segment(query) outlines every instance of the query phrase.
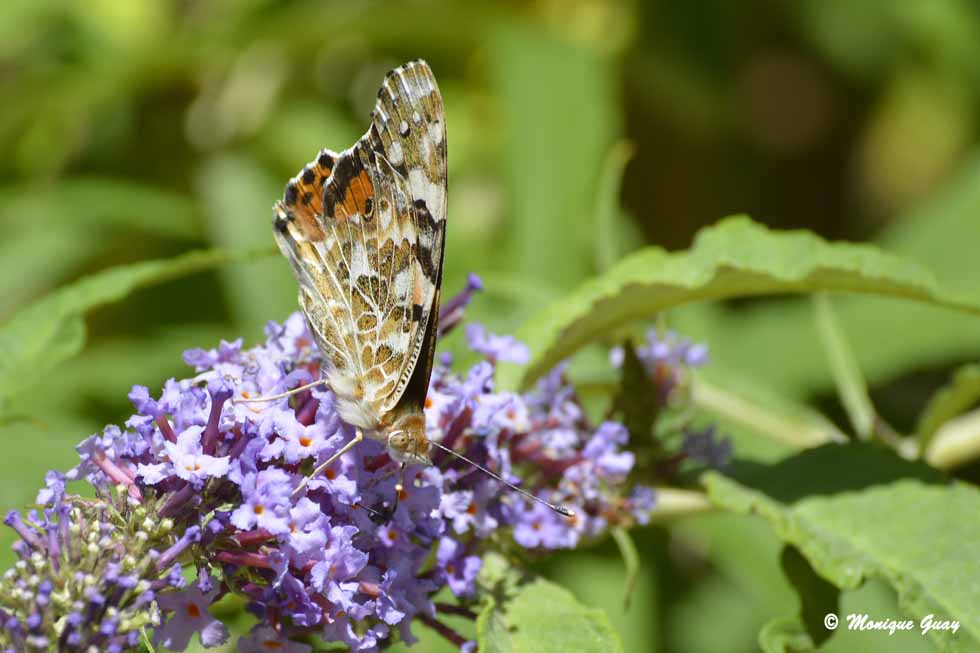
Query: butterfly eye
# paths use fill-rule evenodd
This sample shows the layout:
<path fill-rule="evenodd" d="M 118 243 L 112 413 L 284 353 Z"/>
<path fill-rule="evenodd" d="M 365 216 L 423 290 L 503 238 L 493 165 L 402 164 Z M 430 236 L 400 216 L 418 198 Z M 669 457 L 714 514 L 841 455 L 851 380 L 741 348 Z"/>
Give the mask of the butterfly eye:
<path fill-rule="evenodd" d="M 388 439 L 388 444 L 393 448 L 399 450 L 404 449 L 407 442 L 405 431 L 400 430 L 390 432 Z"/>

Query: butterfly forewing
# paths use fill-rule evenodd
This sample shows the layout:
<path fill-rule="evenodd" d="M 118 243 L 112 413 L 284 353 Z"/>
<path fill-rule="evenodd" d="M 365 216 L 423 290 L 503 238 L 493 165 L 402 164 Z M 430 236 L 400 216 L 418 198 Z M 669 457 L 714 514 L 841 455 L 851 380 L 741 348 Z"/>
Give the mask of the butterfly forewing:
<path fill-rule="evenodd" d="M 446 145 L 443 103 L 429 66 L 418 60 L 389 72 L 380 90 L 370 129 L 354 146 L 338 155 L 326 150 L 287 185 L 283 198 L 275 207 L 276 240 L 292 266 L 300 285 L 299 301 L 326 362 L 325 376 L 338 401 L 342 416 L 353 424 L 373 430 L 406 396 L 407 387 L 427 386 L 433 348 L 429 342 L 437 316 L 446 218 Z"/>

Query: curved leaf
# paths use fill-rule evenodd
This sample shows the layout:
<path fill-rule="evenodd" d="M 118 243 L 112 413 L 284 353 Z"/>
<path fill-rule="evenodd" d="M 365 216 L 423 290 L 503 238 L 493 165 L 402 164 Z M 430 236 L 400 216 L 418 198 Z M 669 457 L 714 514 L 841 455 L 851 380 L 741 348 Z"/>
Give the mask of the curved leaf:
<path fill-rule="evenodd" d="M 807 560 L 795 547 L 785 545 L 779 559 L 784 575 L 796 590 L 800 604 L 800 610 L 796 617 L 803 626 L 816 645 L 823 643 L 834 631 L 827 628 L 824 619 L 828 613 L 839 613 L 840 590 L 813 571 Z"/>
<path fill-rule="evenodd" d="M 5 404 L 10 396 L 62 361 L 76 354 L 84 345 L 85 337 L 83 316 L 85 312 L 104 304 L 120 300 L 136 289 L 163 282 L 227 263 L 249 260 L 264 254 L 266 250 L 235 251 L 211 250 L 191 252 L 171 259 L 148 261 L 119 266 L 90 275 L 57 290 L 20 310 L 0 327 L 0 412 L 6 409 Z"/>
<path fill-rule="evenodd" d="M 712 471 L 703 477 L 710 499 L 718 506 L 735 512 L 759 514 L 768 521 L 777 535 L 800 550 L 818 574 L 842 589 L 854 589 L 871 577 L 881 578 L 897 590 L 900 608 L 918 620 L 932 613 L 938 619 L 957 619 L 961 625 L 957 633 L 930 631 L 930 638 L 948 650 L 975 650 L 980 644 L 980 586 L 963 580 L 980 576 L 980 490 L 967 484 L 947 481 L 928 466 L 903 460 L 883 449 L 859 442 L 847 445 L 827 445 L 813 449 L 774 465 L 734 464 L 729 477 Z"/>
<path fill-rule="evenodd" d="M 482 653 L 621 653 L 623 649 L 618 634 L 612 629 L 605 612 L 579 604 L 571 593 L 559 586 L 542 579 L 538 579 L 521 587 L 513 598 L 501 607 L 493 599 L 488 599 L 477 621 L 478 648 Z"/>
<path fill-rule="evenodd" d="M 802 622 L 798 617 L 779 617 L 765 624 L 759 634 L 759 645 L 763 653 L 795 653 L 815 650 L 815 644 L 811 636 Z"/>
<path fill-rule="evenodd" d="M 670 324 L 688 337 L 712 344 L 712 363 L 703 373 L 713 380 L 719 367 L 739 371 L 740 375 L 774 388 L 786 397 L 800 400 L 833 391 L 833 378 L 819 347 L 810 302 L 795 297 L 732 307 L 715 304 L 687 305 L 671 311 Z M 887 298 L 866 296 L 833 297 L 835 312 L 870 386 L 877 386 L 924 369 L 942 367 L 953 361 L 980 361 L 980 331 L 973 316 Z M 876 246 L 930 269 L 945 288 L 973 294 L 980 285 L 980 269 L 973 254 L 980 246 L 980 151 L 974 151 L 950 180 L 913 209 L 899 214 L 874 237 Z M 792 350 L 793 356 L 771 356 L 773 350 L 782 352 Z"/>
<path fill-rule="evenodd" d="M 533 360 L 523 373 L 513 367 L 500 369 L 502 383 L 513 386 L 519 378 L 525 386 L 589 342 L 631 321 L 647 318 L 669 307 L 699 301 L 761 295 L 823 291 L 851 292 L 903 298 L 980 315 L 980 300 L 943 290 L 929 271 L 869 246 L 849 243 L 830 243 L 807 231 L 773 232 L 743 216 L 735 216 L 700 232 L 690 250 L 673 253 L 651 247 L 628 257 L 604 275 L 585 284 L 570 295 L 537 313 L 516 334 L 531 347 Z"/>

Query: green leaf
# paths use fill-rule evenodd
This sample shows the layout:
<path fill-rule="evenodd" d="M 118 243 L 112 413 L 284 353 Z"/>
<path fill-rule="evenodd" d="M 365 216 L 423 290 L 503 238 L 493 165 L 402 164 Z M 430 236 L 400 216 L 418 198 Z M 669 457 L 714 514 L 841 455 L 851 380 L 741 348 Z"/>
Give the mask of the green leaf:
<path fill-rule="evenodd" d="M 541 566 L 542 575 L 570 591 L 583 605 L 604 610 L 613 628 L 621 637 L 625 651 L 641 651 L 654 653 L 663 649 L 656 644 L 665 636 L 663 601 L 658 600 L 671 595 L 672 588 L 665 577 L 663 586 L 658 583 L 658 561 L 662 556 L 665 537 L 660 529 L 643 529 L 629 532 L 635 535 L 637 548 L 648 562 L 637 577 L 629 610 L 623 610 L 623 587 L 628 581 L 626 570 L 619 555 L 605 546 L 558 553 L 549 557 Z"/>
<path fill-rule="evenodd" d="M 779 617 L 768 622 L 764 625 L 759 634 L 759 645 L 764 653 L 789 653 L 811 651 L 815 650 L 815 644 L 805 625 L 796 617 Z"/>
<path fill-rule="evenodd" d="M 830 613 L 838 614 L 840 590 L 815 573 L 806 559 L 794 546 L 784 546 L 780 559 L 784 574 L 796 590 L 801 604 L 799 618 L 813 642 L 818 645 L 825 641 L 834 632 L 825 626 L 825 616 Z"/>
<path fill-rule="evenodd" d="M 478 583 L 485 593 L 491 593 L 500 598 L 510 597 L 515 593 L 520 579 L 520 574 L 500 553 L 490 552 L 484 556 L 482 565 L 477 578 Z"/>
<path fill-rule="evenodd" d="M 491 653 L 512 653 L 514 649 L 507 628 L 507 624 L 502 612 L 497 609 L 496 602 L 493 598 L 488 596 L 484 608 L 479 614 L 476 622 L 479 650 Z"/>
<path fill-rule="evenodd" d="M 149 261 L 115 267 L 87 276 L 52 293 L 20 310 L 0 327 L 0 413 L 8 408 L 5 404 L 14 393 L 24 389 L 28 381 L 39 380 L 44 373 L 80 351 L 85 341 L 83 314 L 93 308 L 122 299 L 134 290 L 232 262 L 251 260 L 265 253 L 261 251 L 236 251 L 212 250 L 191 252 L 172 259 Z"/>
<path fill-rule="evenodd" d="M 623 652 L 622 644 L 603 611 L 578 604 L 571 592 L 541 578 L 521 587 L 513 599 L 502 606 L 492 599 L 487 600 L 477 620 L 477 638 L 479 650 L 484 653 L 594 653 Z"/>
<path fill-rule="evenodd" d="M 834 314 L 830 299 L 826 294 L 821 293 L 814 297 L 817 328 L 826 354 L 829 360 L 839 396 L 857 436 L 862 439 L 870 439 L 874 426 L 876 413 L 868 392 L 868 388 L 848 343 Z"/>
<path fill-rule="evenodd" d="M 652 316 L 661 310 L 687 303 L 736 297 L 826 291 L 861 293 L 908 299 L 980 315 L 980 301 L 943 290 L 929 271 L 872 247 L 848 243 L 830 243 L 807 231 L 773 232 L 743 216 L 735 216 L 700 232 L 690 250 L 672 253 L 656 248 L 644 249 L 628 257 L 609 272 L 586 283 L 567 297 L 537 313 L 515 334 L 532 349 L 532 363 L 522 372 L 513 366 L 502 367 L 499 377 L 504 387 L 515 387 L 519 379 L 524 387 L 587 343 L 625 324 Z"/>
<path fill-rule="evenodd" d="M 623 605 L 624 611 L 629 609 L 632 595 L 640 573 L 640 558 L 635 543 L 627 530 L 619 527 L 612 528 L 610 532 L 621 554 L 626 570 L 626 578 L 624 590 Z"/>
<path fill-rule="evenodd" d="M 962 580 L 980 576 L 980 493 L 975 486 L 949 481 L 924 464 L 906 461 L 883 449 L 863 442 L 844 445 L 827 445 L 798 454 L 775 465 L 735 463 L 728 477 L 716 472 L 705 473 L 704 480 L 710 498 L 717 506 L 739 513 L 762 515 L 782 540 L 798 548 L 818 574 L 841 589 L 854 589 L 868 578 L 880 578 L 896 589 L 901 610 L 918 619 L 933 613 L 937 618 L 960 620 L 959 633 L 929 632 L 934 642 L 951 650 L 973 650 L 980 645 L 980 586 Z"/>
<path fill-rule="evenodd" d="M 689 337 L 707 341 L 712 345 L 712 363 L 704 372 L 712 378 L 719 365 L 777 389 L 789 398 L 803 398 L 830 391 L 833 381 L 819 347 L 810 302 L 796 297 L 731 308 L 716 304 L 690 305 L 671 311 L 671 324 Z M 862 372 L 872 387 L 922 369 L 949 365 L 951 361 L 969 362 L 980 359 L 980 332 L 972 315 L 957 314 L 925 304 L 912 304 L 883 297 L 862 296 L 858 297 L 835 297 L 836 314 L 857 357 Z M 916 208 L 892 219 L 876 240 L 878 247 L 931 269 L 946 289 L 971 293 L 980 287 L 980 266 L 976 265 L 974 254 L 980 246 L 980 151 L 975 151 L 951 181 Z M 770 352 L 791 350 L 793 356 L 772 356 Z M 914 420 L 915 415 L 903 415 L 901 419 Z"/>
<path fill-rule="evenodd" d="M 972 364 L 959 368 L 948 385 L 939 390 L 930 400 L 920 417 L 916 431 L 920 445 L 920 450 L 925 451 L 936 433 L 943 424 L 974 406 L 980 399 L 980 365 Z"/>

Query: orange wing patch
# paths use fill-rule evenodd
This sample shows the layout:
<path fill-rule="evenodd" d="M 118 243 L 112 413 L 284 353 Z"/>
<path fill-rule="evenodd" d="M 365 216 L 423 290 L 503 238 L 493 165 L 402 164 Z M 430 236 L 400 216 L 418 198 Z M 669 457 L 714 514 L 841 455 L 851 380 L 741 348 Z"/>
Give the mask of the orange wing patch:
<path fill-rule="evenodd" d="M 343 199 L 343 203 L 348 215 L 359 214 L 363 216 L 368 216 L 373 210 L 373 197 L 374 191 L 370 176 L 365 170 L 361 170 L 351 181 L 347 189 Z"/>
<path fill-rule="evenodd" d="M 368 170 L 369 161 L 362 161 L 362 156 L 368 158 L 361 148 L 355 147 L 341 155 L 337 161 L 332 175 L 327 181 L 323 191 L 325 204 L 323 214 L 341 224 L 356 215 L 360 215 L 370 222 L 373 216 L 374 206 L 374 186 L 371 175 Z"/>
<path fill-rule="evenodd" d="M 323 188 L 334 168 L 338 154 L 324 148 L 320 153 L 316 160 L 304 167 L 302 171 L 287 183 L 282 200 L 278 204 L 276 214 L 295 224 L 303 238 L 308 241 L 319 242 L 326 237 L 319 217 L 323 211 Z"/>

